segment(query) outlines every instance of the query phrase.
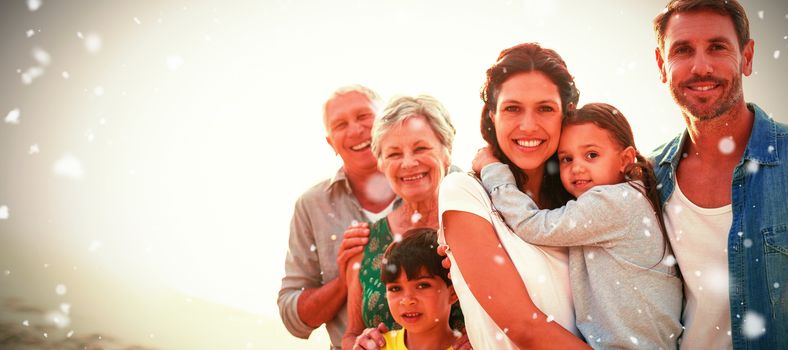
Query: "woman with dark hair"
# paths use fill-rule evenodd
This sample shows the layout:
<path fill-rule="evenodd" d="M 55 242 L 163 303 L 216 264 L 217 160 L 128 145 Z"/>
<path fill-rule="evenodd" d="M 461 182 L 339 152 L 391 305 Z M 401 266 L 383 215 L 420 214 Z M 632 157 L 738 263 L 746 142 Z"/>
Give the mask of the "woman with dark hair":
<path fill-rule="evenodd" d="M 569 284 L 568 257 L 566 248 L 536 246 L 527 243 L 512 233 L 497 213 L 479 180 L 466 174 L 449 174 L 440 186 L 439 211 L 441 221 L 441 242 L 448 245 L 446 252 L 451 262 L 451 275 L 466 321 L 466 330 L 473 347 L 479 349 L 549 348 L 580 348 L 588 346 L 578 337 Z M 502 51 L 494 65 L 487 70 L 487 78 L 480 94 L 484 104 L 481 116 L 481 131 L 494 156 L 510 168 L 521 191 L 529 194 L 540 208 L 556 208 L 565 204 L 571 197 L 561 185 L 556 157 L 563 117 L 575 109 L 579 94 L 563 60 L 556 52 L 527 42 Z"/>

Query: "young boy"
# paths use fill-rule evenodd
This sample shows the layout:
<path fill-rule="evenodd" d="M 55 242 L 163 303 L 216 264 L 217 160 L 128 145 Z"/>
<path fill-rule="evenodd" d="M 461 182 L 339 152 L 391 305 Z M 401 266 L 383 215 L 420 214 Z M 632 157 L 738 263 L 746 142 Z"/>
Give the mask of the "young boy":
<path fill-rule="evenodd" d="M 450 349 L 456 338 L 449 324 L 450 308 L 458 299 L 448 275 L 448 271 L 441 266 L 442 257 L 437 254 L 437 232 L 432 228 L 417 228 L 407 232 L 402 240 L 393 242 L 387 249 L 383 256 L 384 268 L 381 269 L 381 279 L 387 290 L 386 296 L 391 314 L 396 322 L 404 327 L 400 330 L 394 330 L 385 334 L 386 346 L 382 349 L 395 350 L 408 349 L 412 350 L 427 349 L 435 350 Z"/>

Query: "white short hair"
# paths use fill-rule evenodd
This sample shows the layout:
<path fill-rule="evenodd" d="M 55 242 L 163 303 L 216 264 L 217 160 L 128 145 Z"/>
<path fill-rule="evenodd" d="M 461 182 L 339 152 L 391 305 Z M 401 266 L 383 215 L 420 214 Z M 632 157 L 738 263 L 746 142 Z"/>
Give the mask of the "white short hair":
<path fill-rule="evenodd" d="M 375 91 L 360 84 L 354 84 L 341 87 L 335 90 L 323 105 L 323 122 L 327 132 L 328 130 L 327 119 L 328 121 L 327 108 L 329 103 L 339 96 L 354 92 L 359 93 L 367 97 L 374 107 L 376 113 L 382 104 L 382 99 Z"/>
<path fill-rule="evenodd" d="M 421 95 L 413 97 L 405 96 L 393 98 L 386 107 L 381 118 L 375 121 L 372 130 L 372 134 L 371 149 L 376 158 L 380 159 L 381 154 L 380 143 L 385 134 L 395 126 L 400 125 L 409 118 L 415 116 L 423 116 L 426 120 L 428 124 L 437 136 L 447 155 L 450 155 L 454 138 L 456 131 L 451 121 L 448 111 L 438 100 L 431 96 L 427 95 Z"/>

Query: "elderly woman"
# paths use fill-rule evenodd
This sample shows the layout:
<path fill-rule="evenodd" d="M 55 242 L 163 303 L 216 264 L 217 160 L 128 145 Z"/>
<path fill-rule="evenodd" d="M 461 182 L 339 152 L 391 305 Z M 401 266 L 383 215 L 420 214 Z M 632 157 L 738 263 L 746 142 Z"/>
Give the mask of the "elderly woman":
<path fill-rule="evenodd" d="M 413 228 L 420 227 L 438 228 L 438 186 L 449 170 L 451 148 L 455 132 L 446 109 L 435 99 L 429 96 L 422 95 L 415 97 L 400 97 L 390 102 L 380 119 L 375 122 L 372 131 L 372 152 L 378 160 L 378 166 L 389 182 L 393 190 L 402 200 L 401 204 L 388 216 L 372 224 L 369 228 L 369 240 L 363 252 L 348 263 L 348 325 L 343 342 L 343 348 L 351 349 L 357 337 L 366 328 L 376 327 L 383 323 L 390 329 L 400 328 L 391 316 L 385 295 L 385 286 L 380 280 L 381 259 L 386 248 L 392 241 L 402 239 L 402 234 Z M 367 228 L 364 224 L 349 227 L 345 237 L 356 237 Z M 452 312 L 452 327 L 461 326 L 461 315 L 456 310 Z"/>

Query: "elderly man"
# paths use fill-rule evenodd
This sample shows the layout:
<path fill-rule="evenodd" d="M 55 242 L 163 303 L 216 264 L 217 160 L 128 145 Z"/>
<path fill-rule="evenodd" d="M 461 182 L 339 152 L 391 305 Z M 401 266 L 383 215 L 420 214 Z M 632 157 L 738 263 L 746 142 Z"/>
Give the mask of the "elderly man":
<path fill-rule="evenodd" d="M 332 348 L 339 349 L 346 325 L 347 318 L 345 308 L 347 293 L 345 273 L 348 259 L 362 252 L 367 239 L 363 234 L 352 237 L 343 237 L 343 232 L 354 222 L 373 222 L 389 214 L 393 208 L 395 196 L 384 176 L 377 170 L 377 161 L 370 151 L 371 128 L 380 104 L 380 98 L 370 89 L 360 86 L 350 86 L 338 90 L 325 102 L 323 119 L 327 134 L 326 141 L 342 159 L 343 165 L 332 178 L 323 181 L 307 190 L 297 201 L 291 224 L 288 252 L 285 263 L 285 272 L 278 298 L 278 305 L 283 322 L 292 335 L 306 339 L 314 329 L 325 323 L 331 339 Z"/>
<path fill-rule="evenodd" d="M 685 306 L 682 319 L 685 328 L 680 345 L 684 349 L 712 348 L 763 349 L 784 349 L 788 348 L 788 231 L 788 207 L 786 203 L 788 179 L 788 127 L 773 120 L 757 105 L 744 101 L 741 75 L 751 75 L 754 43 L 749 36 L 749 22 L 742 6 L 735 0 L 673 0 L 653 21 L 658 43 L 656 58 L 663 82 L 668 84 L 673 98 L 682 111 L 687 130 L 657 150 L 652 156 L 661 190 L 668 235 L 685 282 Z"/>

